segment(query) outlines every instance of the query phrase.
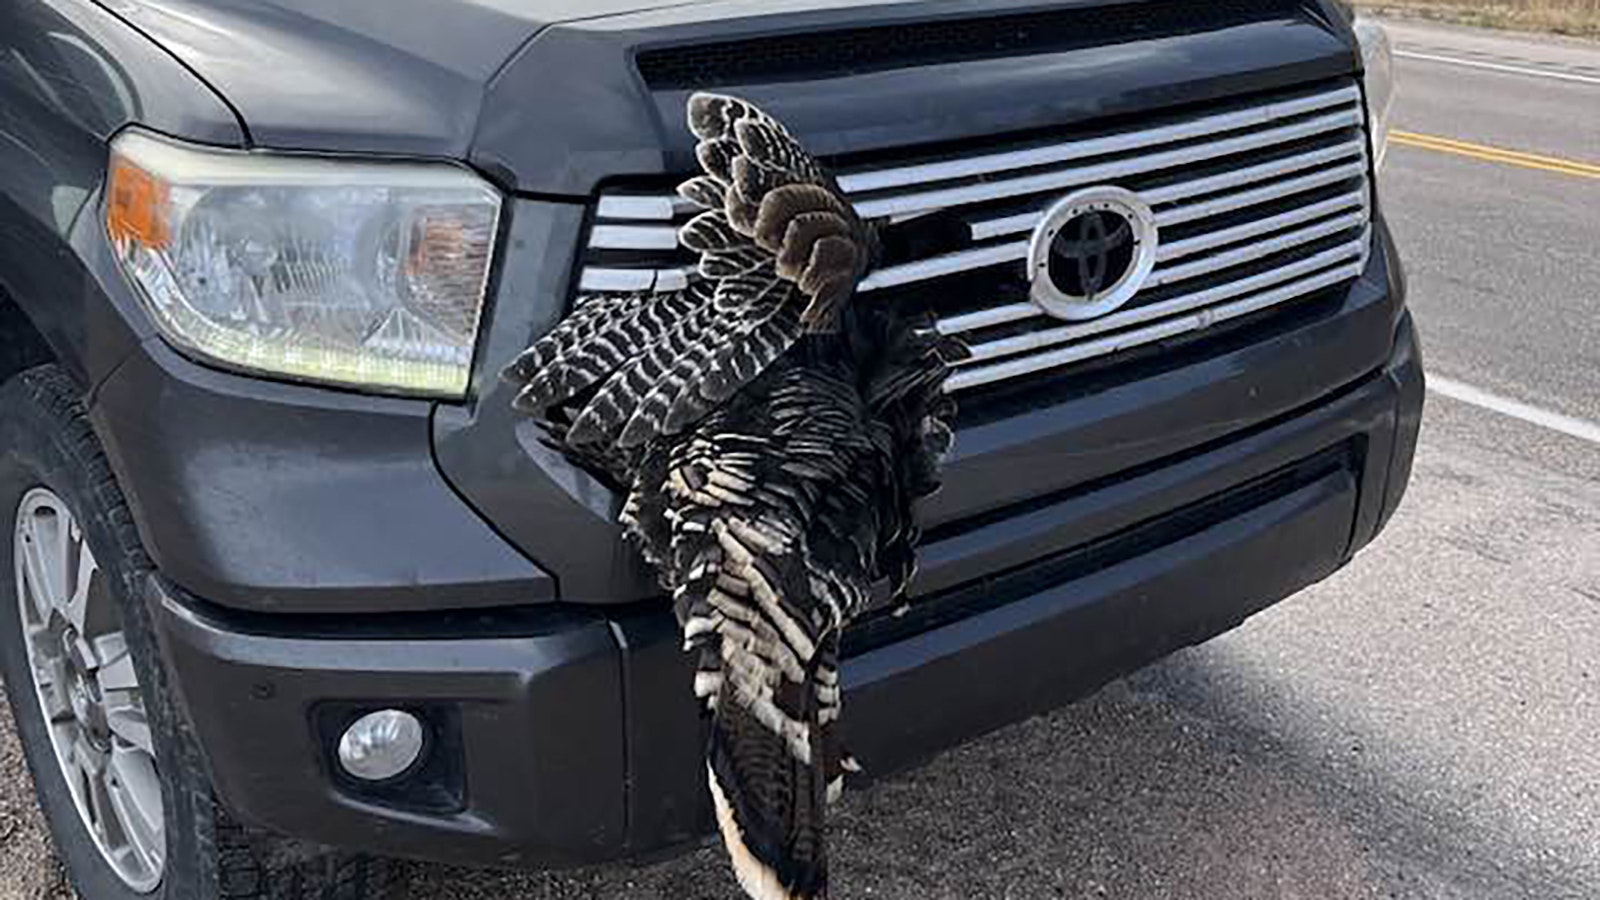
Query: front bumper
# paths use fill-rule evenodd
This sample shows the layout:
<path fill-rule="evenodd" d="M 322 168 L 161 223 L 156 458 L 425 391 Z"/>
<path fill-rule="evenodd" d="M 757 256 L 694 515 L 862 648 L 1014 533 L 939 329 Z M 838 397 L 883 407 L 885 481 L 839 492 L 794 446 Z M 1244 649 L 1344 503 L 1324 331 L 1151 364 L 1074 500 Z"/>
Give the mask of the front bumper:
<path fill-rule="evenodd" d="M 697 715 L 671 615 L 660 605 L 577 609 L 558 605 L 510 612 L 422 613 L 373 618 L 252 616 L 197 602 L 157 579 L 149 595 L 160 637 L 223 801 L 245 822 L 330 845 L 461 863 L 554 866 L 644 855 L 693 839 L 707 828 Z M 1424 394 L 1414 327 L 1402 318 L 1390 361 L 1356 385 L 1241 435 L 997 523 L 943 536 L 929 554 L 970 552 L 966 545 L 1049 533 L 1099 512 L 1106 536 L 931 596 L 909 616 L 864 622 L 851 637 L 846 668 L 849 742 L 872 774 L 882 775 L 985 731 L 1059 705 L 1181 647 L 1210 638 L 1336 570 L 1375 535 L 1399 501 L 1408 478 Z M 387 706 L 417 710 L 432 724 L 434 760 L 411 783 L 367 791 L 339 777 L 328 749 L 341 724 L 363 710 Z M 1116 523 L 1115 510 L 1159 508 L 1166 512 L 1134 523 Z"/>

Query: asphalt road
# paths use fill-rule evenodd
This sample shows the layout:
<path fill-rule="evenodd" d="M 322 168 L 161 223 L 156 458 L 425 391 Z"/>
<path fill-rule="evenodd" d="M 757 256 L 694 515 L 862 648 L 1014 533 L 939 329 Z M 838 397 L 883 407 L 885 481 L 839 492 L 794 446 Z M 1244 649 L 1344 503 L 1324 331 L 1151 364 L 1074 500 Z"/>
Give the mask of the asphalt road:
<path fill-rule="evenodd" d="M 836 836 L 840 896 L 890 898 L 1519 898 L 1600 897 L 1600 445 L 1438 393 L 1431 398 L 1411 497 L 1383 540 L 1343 573 L 1205 647 L 1185 652 L 1070 709 L 1001 732 L 845 801 Z M 1576 420 L 1577 432 L 1600 416 L 1600 179 L 1407 144 L 1393 147 L 1384 179 L 1386 210 L 1402 243 L 1433 375 Z M 1398 25 L 1403 86 L 1396 122 L 1401 131 L 1600 165 L 1600 46 Z M 414 900 L 544 900 L 625 897 L 720 900 L 737 896 L 716 855 L 708 851 L 660 866 L 548 875 L 494 875 L 416 866 Z M 58 890 L 14 744 L 0 734 L 0 897 L 39 898 Z M 1506 72 L 1525 67 L 1563 77 Z"/>

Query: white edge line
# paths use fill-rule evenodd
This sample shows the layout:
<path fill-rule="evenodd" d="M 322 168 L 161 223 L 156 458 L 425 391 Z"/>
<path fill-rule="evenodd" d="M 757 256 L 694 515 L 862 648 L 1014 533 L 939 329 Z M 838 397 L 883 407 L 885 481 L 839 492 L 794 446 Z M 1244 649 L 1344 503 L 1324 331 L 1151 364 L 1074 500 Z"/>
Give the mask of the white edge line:
<path fill-rule="evenodd" d="M 1433 54 L 1418 53 L 1413 51 L 1395 50 L 1394 55 L 1399 58 L 1422 60 L 1493 71 L 1590 84 L 1600 85 L 1600 77 L 1542 69 L 1487 62 Z"/>
<path fill-rule="evenodd" d="M 1472 386 L 1439 376 L 1431 375 L 1427 378 L 1428 389 L 1443 396 L 1567 435 L 1600 446 L 1600 424 L 1590 422 L 1532 406 L 1524 403 L 1499 396 Z"/>

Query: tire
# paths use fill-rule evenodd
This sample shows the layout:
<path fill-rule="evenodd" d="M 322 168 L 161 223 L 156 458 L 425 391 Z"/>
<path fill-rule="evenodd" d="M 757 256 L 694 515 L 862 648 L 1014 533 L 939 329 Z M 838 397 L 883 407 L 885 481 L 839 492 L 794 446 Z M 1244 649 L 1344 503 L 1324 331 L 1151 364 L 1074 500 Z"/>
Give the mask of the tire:
<path fill-rule="evenodd" d="M 54 365 L 24 372 L 0 387 L 0 661 L 19 738 L 33 774 L 37 797 L 72 883 L 82 900 L 377 900 L 391 896 L 387 861 L 340 853 L 251 832 L 232 822 L 215 798 L 197 744 L 177 704 L 157 647 L 148 610 L 140 598 L 153 567 L 142 547 L 129 510 L 91 428 L 73 381 Z M 57 750 L 62 727 L 47 724 L 40 697 L 50 689 L 35 682 L 35 663 L 53 646 L 81 646 L 66 638 L 52 644 L 36 620 L 25 637 L 23 608 L 16 549 L 24 543 L 18 520 L 42 513 L 22 506 L 40 499 L 61 505 L 77 525 L 83 548 L 98 565 L 98 575 L 83 579 L 102 623 L 116 617 L 138 685 L 115 696 L 140 696 L 150 740 L 109 744 L 153 758 L 154 776 L 141 782 L 146 799 L 150 783 L 159 783 L 160 811 L 139 819 L 164 821 L 163 840 L 146 839 L 142 849 L 164 848 L 164 853 L 102 852 L 105 830 L 91 831 Z M 159 882 L 138 881 L 113 865 L 112 859 L 151 861 L 136 873 Z M 75 719 L 89 678 L 48 681 L 76 685 L 67 719 Z M 98 675 L 92 696 L 113 696 Z M 128 778 L 109 780 L 126 799 Z M 78 723 L 75 734 L 105 733 Z M 101 821 L 124 821 L 101 814 Z"/>

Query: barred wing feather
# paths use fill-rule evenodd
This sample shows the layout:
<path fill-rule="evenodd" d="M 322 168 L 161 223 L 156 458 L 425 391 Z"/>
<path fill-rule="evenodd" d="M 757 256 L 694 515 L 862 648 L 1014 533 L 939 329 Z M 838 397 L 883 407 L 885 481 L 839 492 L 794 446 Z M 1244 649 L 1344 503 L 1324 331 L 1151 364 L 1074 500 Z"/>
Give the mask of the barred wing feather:
<path fill-rule="evenodd" d="M 690 102 L 690 126 L 700 142 L 696 153 L 706 173 L 683 184 L 680 195 L 705 209 L 681 230 L 680 242 L 700 255 L 699 280 L 683 291 L 657 294 L 600 294 L 583 298 L 577 310 L 506 370 L 506 377 L 521 386 L 518 407 L 541 416 L 554 407 L 570 407 L 572 424 L 564 439 L 573 447 L 637 449 L 658 436 L 678 433 L 772 366 L 805 332 L 831 329 L 871 256 L 871 234 L 820 167 L 779 123 L 742 101 L 715 95 L 698 95 Z"/>

